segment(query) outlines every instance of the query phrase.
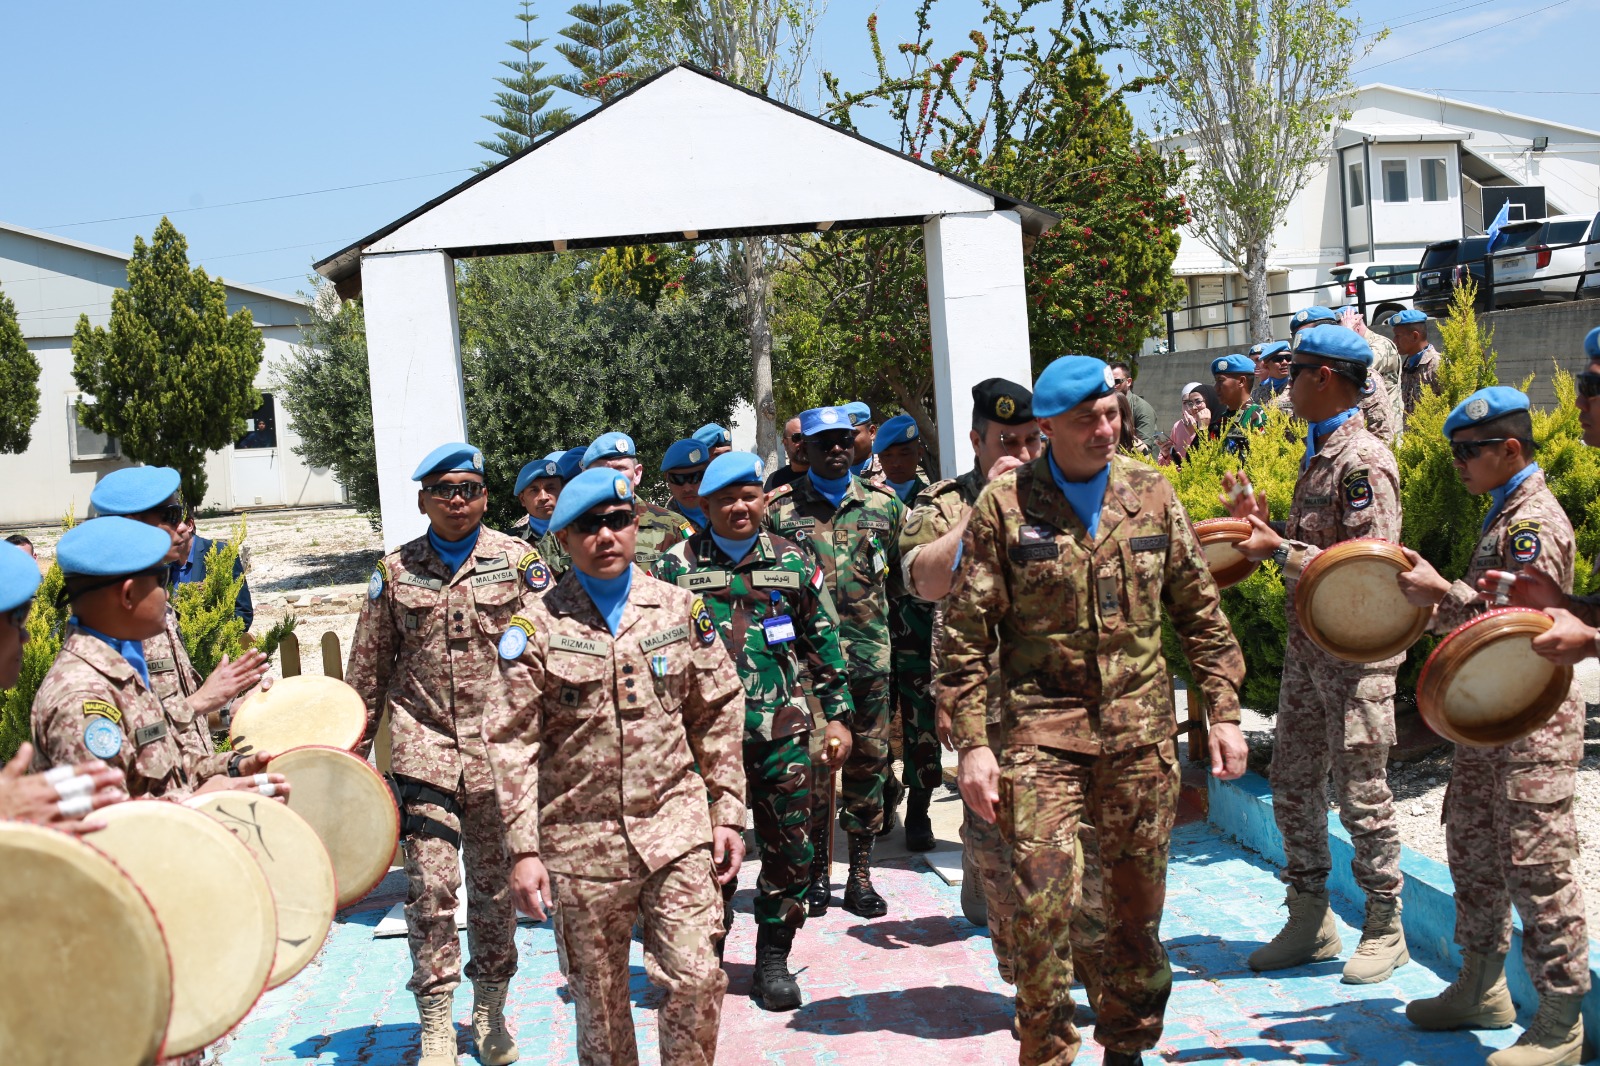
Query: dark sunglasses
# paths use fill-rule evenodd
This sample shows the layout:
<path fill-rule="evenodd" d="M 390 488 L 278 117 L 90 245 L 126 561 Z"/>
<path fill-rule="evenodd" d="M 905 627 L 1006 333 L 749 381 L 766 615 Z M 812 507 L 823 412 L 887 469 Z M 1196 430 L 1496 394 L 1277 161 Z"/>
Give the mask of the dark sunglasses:
<path fill-rule="evenodd" d="M 1290 363 L 1291 357 L 1287 352 L 1280 352 L 1275 354 L 1262 357 L 1262 362 L 1281 363 Z"/>
<path fill-rule="evenodd" d="M 476 499 L 486 491 L 486 486 L 480 482 L 468 482 L 464 483 L 437 483 L 424 489 L 432 499 L 443 502 L 447 502 L 458 496 L 465 501 L 471 501 Z"/>
<path fill-rule="evenodd" d="M 636 520 L 635 512 L 630 509 L 617 509 L 601 513 L 585 513 L 572 520 L 571 525 L 584 535 L 594 535 L 602 528 L 619 532 L 632 526 Z"/>
<path fill-rule="evenodd" d="M 175 527 L 185 523 L 190 516 L 190 508 L 183 502 L 172 502 L 139 514 L 137 518 L 147 524 L 153 524 Z"/>
<path fill-rule="evenodd" d="M 34 602 L 31 598 L 23 604 L 5 613 L 6 619 L 19 631 L 25 630 L 26 624 L 32 609 Z"/>
<path fill-rule="evenodd" d="M 1342 370 L 1336 367 L 1321 364 L 1303 363 L 1291 361 L 1289 367 L 1289 379 L 1292 383 L 1301 372 L 1323 368 L 1327 369 L 1333 374 L 1343 377 L 1359 386 L 1363 386 L 1366 380 L 1364 376 L 1358 377 L 1355 373 Z"/>
<path fill-rule="evenodd" d="M 804 435 L 801 433 L 796 433 L 789 436 L 789 440 L 791 443 L 798 444 L 802 443 L 804 439 Z"/>
<path fill-rule="evenodd" d="M 1490 444 L 1498 444 L 1517 438 L 1488 438 L 1479 440 L 1463 441 L 1452 441 L 1450 445 L 1453 458 L 1459 461 L 1468 461 L 1477 458 L 1483 447 Z"/>
<path fill-rule="evenodd" d="M 701 483 L 703 479 L 704 469 L 681 473 L 669 473 L 665 476 L 671 484 L 681 486 Z"/>
<path fill-rule="evenodd" d="M 1587 399 L 1592 399 L 1600 395 L 1600 373 L 1585 371 L 1574 376 L 1578 396 Z"/>

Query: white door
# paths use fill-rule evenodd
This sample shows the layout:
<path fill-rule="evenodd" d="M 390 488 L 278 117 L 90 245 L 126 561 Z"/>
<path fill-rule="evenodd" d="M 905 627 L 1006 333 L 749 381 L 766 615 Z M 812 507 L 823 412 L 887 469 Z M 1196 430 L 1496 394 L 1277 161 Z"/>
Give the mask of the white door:
<path fill-rule="evenodd" d="M 234 444 L 230 467 L 232 486 L 230 504 L 234 509 L 261 506 L 280 506 L 285 503 L 284 482 L 276 425 L 274 396 L 263 392 L 261 405 L 251 417 L 246 431 Z"/>

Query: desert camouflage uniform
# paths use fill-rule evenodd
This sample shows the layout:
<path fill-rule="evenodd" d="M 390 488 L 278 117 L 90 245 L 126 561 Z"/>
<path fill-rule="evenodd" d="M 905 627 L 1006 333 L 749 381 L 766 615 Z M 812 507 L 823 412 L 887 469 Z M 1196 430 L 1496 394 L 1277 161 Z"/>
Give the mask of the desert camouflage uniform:
<path fill-rule="evenodd" d="M 890 762 L 888 735 L 891 718 L 892 653 L 889 632 L 890 597 L 900 586 L 898 536 L 905 509 L 893 491 L 853 478 L 838 509 L 819 493 L 807 476 L 772 491 L 765 524 L 774 532 L 801 545 L 820 564 L 840 621 L 840 638 L 847 665 L 852 707 L 852 749 L 840 774 L 844 805 L 840 821 L 847 833 L 874 833 L 883 827 L 884 793 Z M 813 840 L 826 840 L 832 813 L 813 805 Z M 819 761 L 822 733 L 813 733 L 813 762 Z"/>
<path fill-rule="evenodd" d="M 1070 999 L 1069 923 L 1081 900 L 1077 829 L 1085 812 L 1096 826 L 1108 892 L 1096 1038 L 1109 1050 L 1138 1051 L 1157 1044 L 1173 978 L 1159 935 L 1169 845 L 1179 787 L 1171 681 L 1161 650 L 1162 607 L 1169 613 L 1208 702 L 1212 723 L 1236 722 L 1244 663 L 1186 515 L 1164 475 L 1135 460 L 1114 456 L 1097 536 L 1093 541 L 1050 475 L 1047 456 L 993 481 L 978 500 L 964 540 L 966 563 L 947 602 L 939 685 L 953 710 L 953 743 L 962 751 L 987 744 L 992 655 L 998 650 L 1007 738 L 1001 761 L 997 822 L 1012 847 L 1020 908 L 1015 925 L 1018 1022 L 1023 1065 L 1073 1062 L 1079 1042 Z"/>
<path fill-rule="evenodd" d="M 890 607 L 890 630 L 896 697 L 902 744 L 902 783 L 908 788 L 934 789 L 942 783 L 942 771 L 931 686 L 931 650 L 934 620 L 934 606 L 906 591 L 892 599 Z M 918 476 L 909 494 L 908 508 L 930 486 Z"/>
<path fill-rule="evenodd" d="M 827 721 L 848 721 L 851 704 L 836 620 L 821 568 L 794 543 L 764 532 L 742 561 L 730 560 L 707 531 L 673 548 L 655 564 L 653 576 L 703 596 L 743 683 L 743 752 L 747 794 L 761 848 L 761 867 L 753 913 L 758 924 L 803 926 L 813 849 L 809 827 L 815 781 L 809 747 L 812 722 L 800 683 L 802 665 Z M 765 624 L 787 616 L 794 629 L 791 638 L 768 644 Z M 724 900 L 730 902 L 735 882 L 724 887 Z M 732 911 L 725 907 L 725 923 L 731 925 Z"/>
<path fill-rule="evenodd" d="M 1394 415 L 1390 396 L 1382 377 L 1369 371 L 1366 385 L 1362 390 L 1359 406 L 1368 430 L 1385 444 L 1393 444 L 1400 425 Z"/>
<path fill-rule="evenodd" d="M 375 569 L 355 632 L 346 679 L 367 702 L 368 721 L 360 752 L 368 751 L 385 708 L 390 712 L 393 741 L 390 766 L 406 797 L 402 833 L 408 889 L 405 911 L 414 971 L 407 987 L 418 997 L 451 991 L 460 983 L 460 949 L 455 917 L 460 879 L 457 834 L 467 876 L 469 962 L 465 973 L 472 981 L 507 982 L 516 970 L 515 913 L 509 890 L 509 863 L 485 745 L 485 717 L 503 702 L 495 648 L 510 619 L 540 595 L 534 586 L 549 576 L 518 564 L 530 554 L 525 542 L 482 526 L 472 553 L 453 576 L 425 534 L 386 556 Z"/>
<path fill-rule="evenodd" d="M 1292 551 L 1285 571 L 1288 635 L 1271 770 L 1274 816 L 1284 839 L 1287 864 L 1284 879 L 1301 892 L 1322 892 L 1331 869 L 1327 820 L 1326 783 L 1331 765 L 1339 806 L 1339 816 L 1353 843 L 1355 880 L 1371 899 L 1393 900 L 1401 893 L 1400 844 L 1386 772 L 1387 754 L 1395 738 L 1393 703 L 1396 670 L 1405 653 L 1371 664 L 1353 664 L 1324 653 L 1303 631 L 1293 606 L 1300 570 L 1321 550 L 1358 537 L 1400 542 L 1401 524 L 1397 468 L 1392 451 L 1352 417 L 1329 433 L 1298 478 L 1286 525 L 1286 542 Z"/>
<path fill-rule="evenodd" d="M 1368 329 L 1363 336 L 1373 354 L 1373 361 L 1369 372 L 1381 378 L 1385 393 L 1389 402 L 1388 423 L 1397 430 L 1402 427 L 1406 411 L 1402 398 L 1402 361 L 1396 346 L 1389 337 L 1375 330 Z"/>
<path fill-rule="evenodd" d="M 576 1011 L 578 1061 L 586 1066 L 635 1066 L 639 1061 L 630 1005 L 628 956 L 633 922 L 642 916 L 646 972 L 664 995 L 658 1011 L 662 1066 L 701 1066 L 714 1060 L 726 977 L 713 948 L 722 936 L 722 909 L 711 861 L 712 826 L 743 827 L 745 782 L 741 758 L 742 688 L 706 604 L 697 596 L 636 570 L 615 638 L 573 573 L 514 622 L 527 639 L 508 638 L 501 648 L 500 669 L 507 697 L 492 712 L 489 746 L 511 855 L 539 857 L 552 877 L 558 955 Z"/>
<path fill-rule="evenodd" d="M 1275 391 L 1269 383 L 1270 379 L 1262 378 L 1255 386 L 1251 394 L 1251 402 L 1268 412 L 1279 410 L 1292 415 L 1293 411 L 1289 399 L 1289 388 L 1286 379 L 1282 388 Z"/>
<path fill-rule="evenodd" d="M 1556 716 L 1529 736 L 1498 748 L 1457 745 L 1445 806 L 1449 863 L 1456 886 L 1455 942 L 1467 951 L 1504 954 L 1510 950 L 1512 904 L 1523 918 L 1523 962 L 1539 995 L 1584 995 L 1590 987 L 1586 917 L 1582 887 L 1573 870 L 1580 851 L 1573 806 L 1577 767 L 1583 755 L 1584 707 L 1574 680 Z M 1477 580 L 1489 570 L 1537 570 L 1569 592 L 1573 583 L 1574 537 L 1570 521 L 1548 488 L 1543 472 L 1534 472 L 1515 488 L 1483 533 L 1464 579 L 1454 582 L 1435 615 L 1434 628 L 1446 632 L 1480 613 L 1485 606 L 1477 597 Z"/>
<path fill-rule="evenodd" d="M 695 532 L 692 526 L 684 516 L 637 498 L 634 506 L 639 520 L 635 554 L 635 562 L 646 571 L 667 551 L 676 544 L 688 539 Z"/>
<path fill-rule="evenodd" d="M 216 752 L 207 718 L 190 705 L 189 698 L 203 685 L 203 680 L 193 666 L 179 633 L 179 619 L 170 606 L 166 613 L 164 633 L 142 642 L 151 686 L 160 701 L 173 733 L 186 752 L 189 766 L 197 781 L 224 773 L 232 756 L 231 752 Z"/>
<path fill-rule="evenodd" d="M 1438 374 L 1442 361 L 1442 356 L 1431 344 L 1407 360 L 1403 371 L 1402 394 L 1405 414 L 1409 416 L 1421 398 L 1425 387 L 1432 390 L 1435 395 L 1441 394 L 1442 386 L 1438 379 Z M 1413 359 L 1417 362 L 1415 366 L 1410 365 Z"/>

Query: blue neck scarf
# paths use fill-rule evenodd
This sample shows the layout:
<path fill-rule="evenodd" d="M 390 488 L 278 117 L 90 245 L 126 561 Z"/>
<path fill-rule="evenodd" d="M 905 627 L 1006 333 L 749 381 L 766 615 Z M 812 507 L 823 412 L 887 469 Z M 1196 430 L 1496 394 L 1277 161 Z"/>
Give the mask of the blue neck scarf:
<path fill-rule="evenodd" d="M 1054 461 L 1053 453 L 1047 451 L 1050 472 L 1055 483 L 1065 496 L 1073 511 L 1084 525 L 1091 540 L 1097 535 L 1099 520 L 1109 476 L 1110 463 L 1087 481 L 1076 482 L 1068 480 Z"/>
<path fill-rule="evenodd" d="M 855 476 L 860 476 L 871 463 L 872 457 L 870 456 L 866 459 L 859 463 L 853 464 L 850 468 L 850 473 Z"/>
<path fill-rule="evenodd" d="M 1276 394 L 1281 392 L 1286 388 L 1290 380 L 1286 377 L 1284 378 L 1268 378 L 1264 380 L 1272 393 Z"/>
<path fill-rule="evenodd" d="M 711 536 L 720 549 L 731 559 L 736 562 L 742 561 L 755 545 L 759 534 L 753 535 L 746 539 L 736 540 L 725 537 L 712 530 Z"/>
<path fill-rule="evenodd" d="M 617 634 L 631 588 L 633 566 L 629 565 L 620 575 L 607 579 L 592 577 L 574 568 L 574 574 L 599 611 L 613 636 Z"/>
<path fill-rule="evenodd" d="M 528 519 L 528 526 L 537 538 L 541 538 L 547 535 L 550 522 L 549 518 L 541 519 L 530 515 Z"/>
<path fill-rule="evenodd" d="M 1317 452 L 1318 443 L 1333 433 L 1338 427 L 1359 414 L 1359 407 L 1353 407 L 1322 421 L 1310 425 L 1305 452 L 1301 466 L 1303 470 L 1308 468 L 1310 460 Z"/>
<path fill-rule="evenodd" d="M 680 504 L 680 508 L 685 517 L 694 525 L 697 530 L 706 530 L 709 525 L 708 519 L 703 509 L 684 506 Z"/>
<path fill-rule="evenodd" d="M 1431 343 L 1406 360 L 1404 365 L 1406 370 L 1415 370 L 1419 367 L 1421 362 L 1428 353 L 1433 350 Z"/>
<path fill-rule="evenodd" d="M 1540 466 L 1535 462 L 1531 462 L 1511 477 L 1501 486 L 1491 490 L 1492 505 L 1483 522 L 1480 532 L 1485 532 L 1503 508 L 1506 500 L 1512 492 L 1533 474 L 1541 470 Z"/>
<path fill-rule="evenodd" d="M 430 527 L 427 535 L 431 545 L 453 574 L 458 571 L 471 553 L 476 544 L 482 527 L 480 525 L 467 536 L 458 541 L 449 541 L 442 538 Z"/>
<path fill-rule="evenodd" d="M 915 478 L 902 482 L 895 482 L 886 480 L 885 483 L 895 491 L 897 496 L 904 502 L 910 502 L 910 496 L 917 483 Z"/>
<path fill-rule="evenodd" d="M 100 640 L 119 653 L 135 670 L 148 688 L 150 687 L 149 673 L 142 642 L 137 640 L 124 640 L 112 637 L 88 626 L 74 616 L 68 620 L 83 632 Z"/>
<path fill-rule="evenodd" d="M 851 474 L 836 480 L 822 479 L 813 468 L 806 473 L 812 484 L 821 495 L 837 508 L 850 487 Z"/>

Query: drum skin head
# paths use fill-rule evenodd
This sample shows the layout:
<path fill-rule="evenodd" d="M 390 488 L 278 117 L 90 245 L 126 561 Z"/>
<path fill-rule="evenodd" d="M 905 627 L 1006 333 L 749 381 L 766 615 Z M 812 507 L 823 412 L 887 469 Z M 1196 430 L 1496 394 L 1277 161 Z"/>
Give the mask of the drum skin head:
<path fill-rule="evenodd" d="M 351 751 L 360 743 L 366 724 L 366 706 L 359 694 L 343 680 L 322 675 L 301 675 L 275 681 L 268 690 L 255 692 L 235 710 L 229 731 L 231 738 L 243 738 L 255 751 L 276 754 L 304 746 L 329 746 Z"/>
<path fill-rule="evenodd" d="M 381 777 L 365 761 L 345 751 L 327 747 L 307 747 L 290 751 L 271 760 L 268 771 L 285 775 L 291 785 L 288 807 L 306 820 L 321 838 L 334 867 L 338 907 L 345 907 L 363 898 L 387 873 L 398 842 L 399 820 L 394 798 Z"/>
<path fill-rule="evenodd" d="M 1219 588 L 1227 588 L 1240 582 L 1255 572 L 1261 563 L 1248 559 L 1237 551 L 1233 546 L 1249 537 L 1253 528 L 1247 520 L 1230 518 L 1214 518 L 1195 523 L 1194 530 L 1210 571 Z"/>
<path fill-rule="evenodd" d="M 155 1062 L 160 1054 L 172 1003 L 171 972 L 161 926 L 142 893 L 114 862 L 72 836 L 41 827 L 10 822 L 0 823 L 0 940 L 7 961 L 0 969 L 0 1063 L 55 1063 L 61 1066 L 138 1066 Z"/>
<path fill-rule="evenodd" d="M 94 847 L 111 857 L 143 891 L 162 926 L 172 964 L 173 1000 L 165 1053 L 175 1057 L 199 1050 L 227 1033 L 249 1012 L 263 991 L 273 963 L 276 941 L 276 912 L 267 879 L 247 848 L 212 818 L 177 803 L 162 801 L 131 801 L 107 807 L 96 815 L 107 827 L 87 837 Z"/>
<path fill-rule="evenodd" d="M 314 958 L 328 934 L 335 911 L 336 893 L 333 867 L 320 838 L 308 823 L 284 803 L 255 793 L 230 791 L 204 794 L 189 801 L 188 805 L 213 817 L 251 851 L 266 876 L 273 893 L 277 917 L 277 943 L 273 967 L 266 988 L 276 988 L 294 976 Z"/>
<path fill-rule="evenodd" d="M 1298 581 L 1294 601 L 1300 627 L 1317 646 L 1334 657 L 1354 663 L 1370 663 L 1390 658 L 1408 649 L 1425 631 L 1431 611 L 1408 604 L 1401 593 L 1395 576 L 1412 568 L 1399 546 L 1377 539 L 1358 539 L 1339 543 L 1319 553 L 1305 566 Z"/>
<path fill-rule="evenodd" d="M 1431 653 L 1420 676 L 1417 691 L 1419 712 L 1431 730 L 1458 743 L 1477 746 L 1498 746 L 1518 740 L 1544 725 L 1559 709 L 1572 687 L 1572 667 L 1556 665 L 1532 652 L 1531 640 L 1553 624 L 1543 612 L 1520 608 L 1501 608 L 1485 612 L 1452 631 Z"/>

